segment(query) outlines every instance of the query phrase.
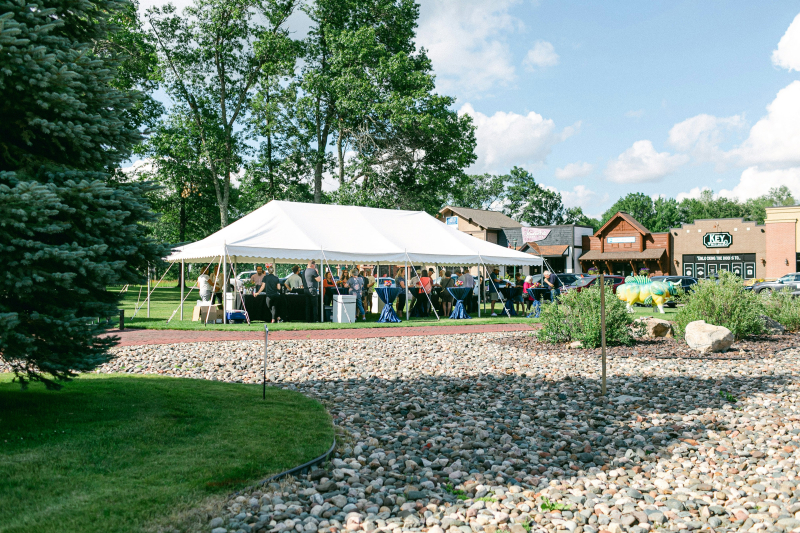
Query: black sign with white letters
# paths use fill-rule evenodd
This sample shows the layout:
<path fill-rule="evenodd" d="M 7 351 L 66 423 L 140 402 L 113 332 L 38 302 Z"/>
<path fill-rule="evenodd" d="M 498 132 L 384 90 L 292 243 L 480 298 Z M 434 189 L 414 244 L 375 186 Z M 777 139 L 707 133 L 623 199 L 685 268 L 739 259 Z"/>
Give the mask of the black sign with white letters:
<path fill-rule="evenodd" d="M 717 232 L 713 233 L 708 233 L 703 236 L 703 243 L 706 248 L 727 248 L 731 246 L 732 242 L 732 235 L 727 232 Z"/>

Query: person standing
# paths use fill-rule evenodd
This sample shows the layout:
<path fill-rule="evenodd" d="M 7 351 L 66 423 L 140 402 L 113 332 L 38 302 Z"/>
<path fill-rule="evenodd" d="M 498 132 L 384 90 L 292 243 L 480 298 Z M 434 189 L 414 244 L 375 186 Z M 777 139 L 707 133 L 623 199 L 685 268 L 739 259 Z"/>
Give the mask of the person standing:
<path fill-rule="evenodd" d="M 515 286 L 517 294 L 513 297 L 516 304 L 517 313 L 521 315 L 524 310 L 524 279 L 521 274 L 518 270 L 515 274 Z"/>
<path fill-rule="evenodd" d="M 306 297 L 306 322 L 315 322 L 319 321 L 319 294 L 321 278 L 316 267 L 316 263 L 313 259 L 308 265 L 303 274 L 304 290 Z"/>
<path fill-rule="evenodd" d="M 363 286 L 362 293 L 362 305 L 365 310 L 369 308 L 368 302 L 368 298 L 370 286 L 366 273 L 363 269 L 359 271 L 359 275 L 362 281 Z M 364 317 L 366 321 L 366 312 Z"/>
<path fill-rule="evenodd" d="M 265 276 L 264 268 L 260 264 L 256 268 L 256 273 L 250 276 L 250 280 L 254 285 L 257 290 L 262 283 Z"/>
<path fill-rule="evenodd" d="M 366 315 L 362 301 L 364 282 L 358 270 L 359 269 L 353 269 L 352 274 L 348 282 L 350 289 L 350 294 L 355 296 L 357 308 L 356 313 L 356 321 L 360 313 L 364 321 L 366 321 Z"/>
<path fill-rule="evenodd" d="M 446 271 L 439 282 L 442 290 L 440 298 L 442 305 L 443 316 L 450 316 L 453 304 L 453 297 L 447 289 L 450 288 L 455 287 L 456 281 L 451 277 L 451 273 Z"/>
<path fill-rule="evenodd" d="M 397 298 L 397 314 L 402 315 L 404 311 L 406 302 L 406 281 L 404 275 L 404 271 L 403 267 L 399 267 L 395 279 L 395 285 L 399 290 Z"/>
<path fill-rule="evenodd" d="M 259 288 L 258 293 L 264 292 L 265 296 L 265 303 L 270 312 L 272 323 L 281 322 L 280 313 L 280 306 L 282 302 L 280 280 L 275 276 L 273 267 L 268 267 L 267 271 Z"/>
<path fill-rule="evenodd" d="M 336 290 L 336 284 L 332 274 L 329 270 L 325 275 L 323 282 L 324 298 L 323 302 L 325 306 L 332 306 L 333 295 Z"/>
<path fill-rule="evenodd" d="M 201 299 L 204 302 L 210 302 L 213 296 L 213 286 L 210 280 L 209 267 L 205 267 L 201 273 L 197 280 L 198 288 Z"/>
<path fill-rule="evenodd" d="M 468 312 L 475 312 L 476 296 L 474 293 L 475 283 L 475 279 L 470 273 L 466 266 L 463 270 L 459 271 L 459 276 L 458 280 L 462 282 L 462 286 L 471 289 L 467 297 L 467 306 Z"/>
<path fill-rule="evenodd" d="M 497 314 L 495 312 L 495 304 L 499 298 L 498 294 L 499 274 L 499 268 L 494 267 L 492 271 L 489 276 L 488 291 L 488 298 L 491 302 L 491 316 L 496 318 Z"/>
<path fill-rule="evenodd" d="M 550 288 L 551 296 L 551 302 L 557 302 L 557 298 L 560 294 L 560 290 L 563 285 L 557 275 L 550 274 L 551 272 L 547 270 L 543 272 L 543 278 L 544 286 Z"/>
<path fill-rule="evenodd" d="M 291 268 L 292 273 L 285 281 L 286 287 L 290 290 L 301 289 L 304 287 L 303 280 L 299 274 L 299 266 L 295 265 Z"/>

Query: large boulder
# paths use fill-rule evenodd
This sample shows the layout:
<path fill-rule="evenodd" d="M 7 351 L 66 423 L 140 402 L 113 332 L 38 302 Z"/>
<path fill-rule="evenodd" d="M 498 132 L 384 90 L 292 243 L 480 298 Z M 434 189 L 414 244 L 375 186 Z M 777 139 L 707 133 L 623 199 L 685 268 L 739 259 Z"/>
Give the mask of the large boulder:
<path fill-rule="evenodd" d="M 725 352 L 730 348 L 734 341 L 734 337 L 731 331 L 725 327 L 708 324 L 702 320 L 690 322 L 686 327 L 685 332 L 685 339 L 689 347 L 702 353 L 715 352 Z"/>
<path fill-rule="evenodd" d="M 780 335 L 785 334 L 786 330 L 784 326 L 775 320 L 765 315 L 760 315 L 761 320 L 764 326 L 765 332 L 770 335 Z"/>
<path fill-rule="evenodd" d="M 663 319 L 652 317 L 642 317 L 635 320 L 635 323 L 642 324 L 645 328 L 645 335 L 648 337 L 666 337 L 672 335 L 672 326 L 670 322 Z"/>

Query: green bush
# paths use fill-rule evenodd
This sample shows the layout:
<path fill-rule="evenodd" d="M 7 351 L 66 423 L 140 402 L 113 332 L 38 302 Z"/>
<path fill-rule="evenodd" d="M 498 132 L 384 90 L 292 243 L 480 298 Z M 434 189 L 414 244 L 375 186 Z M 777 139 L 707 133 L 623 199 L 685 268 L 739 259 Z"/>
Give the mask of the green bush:
<path fill-rule="evenodd" d="M 555 343 L 567 342 L 576 340 L 581 342 L 584 347 L 595 348 L 601 346 L 600 285 L 596 284 L 579 291 L 572 290 L 560 295 L 559 305 L 544 305 L 541 317 L 543 328 L 537 333 L 539 340 L 544 342 Z M 639 326 L 632 326 L 634 317 L 626 311 L 626 305 L 614 295 L 611 288 L 605 286 L 606 314 L 606 345 L 632 345 L 635 341 L 634 335 Z"/>
<path fill-rule="evenodd" d="M 800 298 L 796 298 L 791 295 L 792 289 L 784 289 L 784 290 L 773 292 L 764 291 L 759 295 L 763 306 L 764 315 L 765 314 L 785 327 L 788 331 L 797 331 L 800 327 Z"/>
<path fill-rule="evenodd" d="M 678 312 L 675 319 L 677 335 L 683 337 L 687 323 L 702 319 L 710 324 L 728 328 L 737 339 L 762 333 L 764 327 L 760 315 L 764 313 L 764 307 L 758 295 L 746 290 L 740 278 L 726 271 L 721 271 L 718 280 L 703 280 L 681 299 L 685 305 Z"/>

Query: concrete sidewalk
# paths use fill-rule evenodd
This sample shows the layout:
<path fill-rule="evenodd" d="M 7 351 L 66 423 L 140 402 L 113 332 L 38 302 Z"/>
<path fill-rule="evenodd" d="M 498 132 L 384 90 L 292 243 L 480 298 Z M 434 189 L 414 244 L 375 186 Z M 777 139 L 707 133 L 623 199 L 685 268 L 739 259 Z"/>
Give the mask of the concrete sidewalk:
<path fill-rule="evenodd" d="M 534 331 L 533 325 L 523 324 L 484 324 L 473 326 L 469 325 L 375 328 L 333 329 L 324 330 L 280 331 L 272 331 L 269 335 L 270 340 L 356 339 L 407 336 L 421 336 L 497 332 Z M 264 338 L 264 331 L 228 331 L 126 329 L 122 331 L 112 330 L 103 336 L 120 336 L 120 346 L 206 342 L 253 340 L 260 340 Z"/>

